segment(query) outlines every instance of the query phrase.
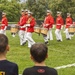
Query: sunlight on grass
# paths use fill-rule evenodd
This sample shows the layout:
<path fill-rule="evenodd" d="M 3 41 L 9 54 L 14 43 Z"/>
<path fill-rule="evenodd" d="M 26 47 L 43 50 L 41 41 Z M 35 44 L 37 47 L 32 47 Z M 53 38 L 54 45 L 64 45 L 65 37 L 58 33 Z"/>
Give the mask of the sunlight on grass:
<path fill-rule="evenodd" d="M 57 42 L 55 36 L 54 32 L 53 30 L 54 40 L 53 41 L 49 41 L 50 44 L 48 46 L 49 51 L 48 52 L 48 59 L 46 59 L 46 65 L 48 65 L 50 67 L 54 67 L 70 64 L 75 63 L 75 35 L 70 42 L 70 39 L 68 42 L 65 38 L 65 34 L 63 33 L 62 32 L 63 36 L 63 42 Z M 23 70 L 28 67 L 35 65 L 34 64 L 31 60 L 30 58 L 30 54 L 29 51 L 30 51 L 28 47 L 27 48 L 27 44 L 23 46 L 20 46 L 19 43 L 19 38 L 17 34 L 16 37 L 13 38 L 10 33 L 10 31 L 7 31 L 7 35 L 9 39 L 10 49 L 10 50 L 7 55 L 7 59 L 14 62 L 18 64 L 19 68 L 19 73 L 22 74 Z M 75 75 L 74 71 L 75 73 L 75 67 L 70 67 L 72 68 L 67 68 L 58 70 L 59 75 Z M 34 33 L 33 34 L 33 39 L 37 42 L 44 42 L 42 35 L 39 36 L 38 34 Z"/>

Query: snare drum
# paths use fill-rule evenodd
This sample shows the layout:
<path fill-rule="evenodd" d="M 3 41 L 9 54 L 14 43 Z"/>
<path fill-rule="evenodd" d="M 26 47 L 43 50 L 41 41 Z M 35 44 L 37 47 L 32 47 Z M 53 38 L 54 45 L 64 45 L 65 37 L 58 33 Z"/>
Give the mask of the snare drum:
<path fill-rule="evenodd" d="M 12 26 L 11 27 L 11 33 L 17 33 L 18 31 L 18 27 L 14 25 Z"/>
<path fill-rule="evenodd" d="M 72 25 L 68 28 L 69 34 L 74 34 L 75 32 L 75 26 Z"/>
<path fill-rule="evenodd" d="M 36 33 L 40 33 L 41 30 L 40 27 L 34 27 L 34 32 Z"/>
<path fill-rule="evenodd" d="M 47 35 L 48 29 L 46 28 L 41 28 L 41 34 Z"/>

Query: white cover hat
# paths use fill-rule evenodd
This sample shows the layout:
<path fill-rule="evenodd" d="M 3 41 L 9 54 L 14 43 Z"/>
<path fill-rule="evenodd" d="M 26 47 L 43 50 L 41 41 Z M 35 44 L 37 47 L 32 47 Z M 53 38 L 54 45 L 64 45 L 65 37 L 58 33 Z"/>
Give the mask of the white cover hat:
<path fill-rule="evenodd" d="M 72 15 L 69 13 L 67 13 L 67 16 Z"/>
<path fill-rule="evenodd" d="M 28 14 L 34 14 L 32 12 L 28 11 Z"/>
<path fill-rule="evenodd" d="M 25 8 L 25 12 L 28 12 L 30 10 L 26 9 Z"/>
<path fill-rule="evenodd" d="M 6 15 L 5 11 L 4 13 L 3 11 L 2 14 Z"/>
<path fill-rule="evenodd" d="M 21 12 L 24 12 L 23 8 L 22 10 L 21 8 Z"/>
<path fill-rule="evenodd" d="M 57 11 L 57 14 L 61 14 L 63 12 Z"/>
<path fill-rule="evenodd" d="M 51 13 L 51 10 L 47 10 L 47 12 Z"/>

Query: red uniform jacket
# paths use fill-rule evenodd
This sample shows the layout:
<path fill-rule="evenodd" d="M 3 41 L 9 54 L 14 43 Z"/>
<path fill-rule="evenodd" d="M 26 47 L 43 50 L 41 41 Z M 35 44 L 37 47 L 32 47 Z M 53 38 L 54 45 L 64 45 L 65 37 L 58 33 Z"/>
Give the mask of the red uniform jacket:
<path fill-rule="evenodd" d="M 50 15 L 49 15 L 45 17 L 44 23 L 44 27 L 47 28 L 52 28 L 54 23 L 54 18 Z"/>
<path fill-rule="evenodd" d="M 70 28 L 69 27 L 73 22 L 71 17 L 67 17 L 66 20 L 66 28 Z"/>
<path fill-rule="evenodd" d="M 64 23 L 63 18 L 60 16 L 59 15 L 56 19 L 56 29 L 61 29 L 61 27 Z"/>
<path fill-rule="evenodd" d="M 3 17 L 1 23 L 2 23 L 1 26 L 2 24 L 1 29 L 3 29 L 4 31 L 5 26 L 8 26 L 8 21 L 6 17 Z"/>
<path fill-rule="evenodd" d="M 18 23 L 20 27 L 20 30 L 26 31 L 24 30 L 26 29 L 21 27 L 25 25 L 28 18 L 26 14 L 26 17 L 24 14 L 22 17 L 21 15 L 20 21 Z"/>
<path fill-rule="evenodd" d="M 28 27 L 27 28 L 27 32 L 34 32 L 34 27 L 36 23 L 34 18 L 32 16 L 27 19 L 29 20 L 30 18 L 30 23 L 26 23 L 31 25 Z"/>

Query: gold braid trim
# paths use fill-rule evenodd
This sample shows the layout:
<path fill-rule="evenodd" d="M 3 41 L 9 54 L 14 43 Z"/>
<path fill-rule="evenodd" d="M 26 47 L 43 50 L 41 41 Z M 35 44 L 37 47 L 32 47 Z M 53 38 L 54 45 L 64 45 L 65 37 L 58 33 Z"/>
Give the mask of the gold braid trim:
<path fill-rule="evenodd" d="M 30 17 L 27 21 L 27 22 L 25 23 L 30 24 L 31 20 L 32 22 L 33 17 Z"/>

